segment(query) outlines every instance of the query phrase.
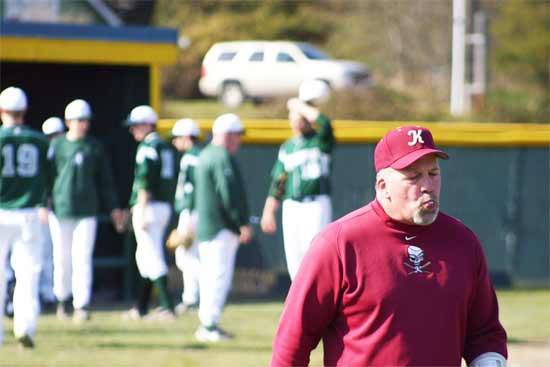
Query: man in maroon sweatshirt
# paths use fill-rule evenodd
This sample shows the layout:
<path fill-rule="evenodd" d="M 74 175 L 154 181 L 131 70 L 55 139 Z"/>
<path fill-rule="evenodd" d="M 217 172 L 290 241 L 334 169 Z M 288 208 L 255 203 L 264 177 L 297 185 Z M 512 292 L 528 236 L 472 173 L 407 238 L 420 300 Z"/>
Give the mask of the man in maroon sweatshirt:
<path fill-rule="evenodd" d="M 308 366 L 310 353 L 322 338 L 324 349 L 324 364 L 328 366 L 460 366 L 463 357 L 470 366 L 486 366 L 505 367 L 507 356 L 506 333 L 499 321 L 497 299 L 490 280 L 482 247 L 477 237 L 461 221 L 439 212 L 441 178 L 437 158 L 448 159 L 448 155 L 436 147 L 429 129 L 417 126 L 407 126 L 392 130 L 383 137 L 375 148 L 376 200 L 332 223 L 315 238 L 290 288 L 273 345 L 272 366 Z"/>

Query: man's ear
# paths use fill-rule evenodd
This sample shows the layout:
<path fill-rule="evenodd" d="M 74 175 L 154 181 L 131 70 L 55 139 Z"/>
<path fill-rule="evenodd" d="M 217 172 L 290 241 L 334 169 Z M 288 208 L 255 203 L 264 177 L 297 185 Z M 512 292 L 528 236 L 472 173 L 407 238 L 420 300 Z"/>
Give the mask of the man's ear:
<path fill-rule="evenodd" d="M 389 199 L 390 197 L 386 181 L 385 177 L 384 177 L 381 175 L 377 177 L 376 182 L 376 191 L 382 193 L 383 197 Z"/>

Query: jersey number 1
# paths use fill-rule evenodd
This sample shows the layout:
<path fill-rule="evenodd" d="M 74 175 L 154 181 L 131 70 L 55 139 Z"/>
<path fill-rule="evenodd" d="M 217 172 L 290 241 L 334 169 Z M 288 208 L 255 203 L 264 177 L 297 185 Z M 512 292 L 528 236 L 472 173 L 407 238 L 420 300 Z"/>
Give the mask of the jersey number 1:
<path fill-rule="evenodd" d="M 2 177 L 13 177 L 17 175 L 21 177 L 35 177 L 38 171 L 38 150 L 33 144 L 23 144 L 16 146 L 9 144 L 2 147 L 2 156 L 3 160 Z"/>

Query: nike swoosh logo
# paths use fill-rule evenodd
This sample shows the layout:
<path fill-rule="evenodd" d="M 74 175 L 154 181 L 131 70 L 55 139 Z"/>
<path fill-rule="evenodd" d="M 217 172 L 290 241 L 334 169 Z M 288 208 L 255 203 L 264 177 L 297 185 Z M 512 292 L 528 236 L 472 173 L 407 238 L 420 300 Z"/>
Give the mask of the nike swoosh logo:
<path fill-rule="evenodd" d="M 414 236 L 408 237 L 410 236 L 405 236 L 405 240 L 408 241 L 413 239 L 417 237 L 418 236 Z"/>

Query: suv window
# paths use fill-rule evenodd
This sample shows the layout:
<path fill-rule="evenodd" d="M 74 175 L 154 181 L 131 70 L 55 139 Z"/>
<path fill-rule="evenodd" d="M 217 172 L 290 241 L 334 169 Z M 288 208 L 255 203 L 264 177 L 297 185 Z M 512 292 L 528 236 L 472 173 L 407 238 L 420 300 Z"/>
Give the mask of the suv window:
<path fill-rule="evenodd" d="M 230 61 L 235 57 L 236 53 L 236 52 L 231 51 L 229 52 L 222 52 L 218 57 L 218 61 Z"/>
<path fill-rule="evenodd" d="M 262 51 L 257 51 L 259 52 L 255 52 L 249 57 L 249 61 L 252 62 L 260 62 L 264 60 L 264 52 Z"/>
<path fill-rule="evenodd" d="M 295 61 L 288 53 L 284 52 L 279 52 L 277 55 L 277 59 L 276 57 L 277 62 L 295 62 Z"/>
<path fill-rule="evenodd" d="M 326 60 L 331 58 L 325 54 L 321 51 L 307 43 L 298 43 L 298 46 L 300 49 L 308 59 L 315 60 Z"/>

